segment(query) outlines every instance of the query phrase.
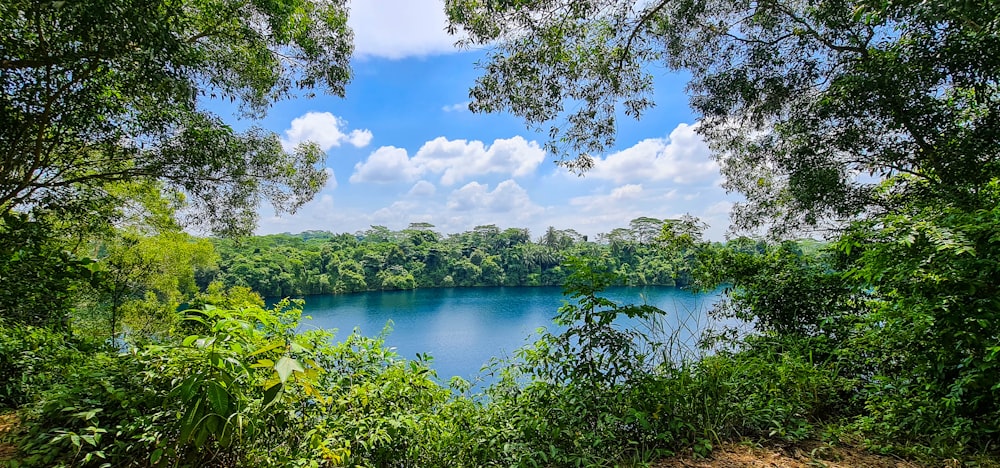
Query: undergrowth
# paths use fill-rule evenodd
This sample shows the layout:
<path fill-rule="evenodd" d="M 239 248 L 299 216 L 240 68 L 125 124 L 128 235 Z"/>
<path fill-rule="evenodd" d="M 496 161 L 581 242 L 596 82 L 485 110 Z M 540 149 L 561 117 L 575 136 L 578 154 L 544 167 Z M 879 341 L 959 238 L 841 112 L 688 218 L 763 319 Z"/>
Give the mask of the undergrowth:
<path fill-rule="evenodd" d="M 830 328 L 822 322 L 793 332 L 762 329 L 741 334 L 714 334 L 716 340 L 699 348 L 678 346 L 675 334 L 620 328 L 615 321 L 621 316 L 652 320 L 664 312 L 646 305 L 619 305 L 600 296 L 615 277 L 598 258 L 570 260 L 566 291 L 570 300 L 556 315 L 560 333 L 542 333 L 510 359 L 493 363 L 494 383 L 481 394 L 471 394 L 471 384 L 458 378 L 443 386 L 424 357 L 406 361 L 384 345 L 384 337 L 368 338 L 353 334 L 338 342 L 324 331 L 297 332 L 301 307 L 286 301 L 267 311 L 254 301 L 230 301 L 224 292 L 186 312 L 178 328 L 184 336 L 121 351 L 62 341 L 62 334 L 28 326 L 0 325 L 4 406 L 22 408 L 23 428 L 17 436 L 19 466 L 587 466 L 641 465 L 680 452 L 707 457 L 720 443 L 740 440 L 781 442 L 863 440 L 873 449 L 936 458 L 987 454 L 990 449 L 953 445 L 956 429 L 975 431 L 955 421 L 924 435 L 945 434 L 943 439 L 904 437 L 883 426 L 892 420 L 879 405 L 892 396 L 850 350 L 859 328 Z M 732 310 L 741 306 L 738 293 L 727 306 Z M 705 329 L 701 322 L 686 327 Z"/>

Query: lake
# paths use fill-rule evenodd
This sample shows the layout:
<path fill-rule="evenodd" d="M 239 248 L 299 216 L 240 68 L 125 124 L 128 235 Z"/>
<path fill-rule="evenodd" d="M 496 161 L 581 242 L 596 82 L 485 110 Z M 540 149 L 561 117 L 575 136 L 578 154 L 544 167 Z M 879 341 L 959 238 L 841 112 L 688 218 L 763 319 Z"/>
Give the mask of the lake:
<path fill-rule="evenodd" d="M 483 287 L 479 288 L 448 288 L 401 291 L 380 291 L 340 295 L 307 297 L 303 314 L 313 318 L 303 321 L 303 326 L 338 330 L 336 338 L 343 339 L 356 327 L 365 336 L 377 336 L 390 320 L 393 328 L 386 340 L 386 345 L 394 348 L 404 358 L 413 359 L 417 353 L 427 353 L 433 357 L 433 366 L 443 383 L 456 375 L 473 382 L 480 370 L 493 357 L 510 356 L 514 350 L 528 343 L 539 327 L 556 328 L 552 321 L 557 311 L 567 300 L 558 287 Z M 680 323 L 689 325 L 706 323 L 705 314 L 722 293 L 697 294 L 672 287 L 614 287 L 602 295 L 620 304 L 651 304 L 667 312 L 662 322 L 669 326 Z M 621 326 L 639 327 L 645 330 L 647 325 L 622 317 L 617 323 Z M 682 330 L 681 337 L 689 340 L 692 334 Z"/>

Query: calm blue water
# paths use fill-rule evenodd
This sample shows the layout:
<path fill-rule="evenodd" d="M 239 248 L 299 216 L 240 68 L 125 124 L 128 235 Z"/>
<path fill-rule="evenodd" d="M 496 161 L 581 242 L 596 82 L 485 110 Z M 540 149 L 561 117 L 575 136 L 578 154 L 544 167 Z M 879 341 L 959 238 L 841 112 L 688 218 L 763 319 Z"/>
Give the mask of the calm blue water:
<path fill-rule="evenodd" d="M 497 287 L 493 288 L 451 288 L 357 293 L 348 295 L 307 297 L 303 314 L 313 317 L 303 322 L 303 326 L 338 330 L 335 338 L 344 339 L 355 327 L 365 336 L 376 336 L 391 320 L 393 329 L 386 339 L 387 346 L 394 347 L 403 358 L 413 359 L 417 353 L 429 353 L 433 358 L 433 366 L 444 383 L 455 374 L 473 382 L 480 370 L 493 357 L 510 356 L 514 350 L 528 343 L 539 327 L 556 328 L 551 320 L 566 300 L 559 287 Z M 721 293 L 697 294 L 671 287 L 617 287 L 608 290 L 602 295 L 621 304 L 651 304 L 668 312 L 663 321 L 666 325 L 703 323 L 705 314 Z M 645 329 L 645 325 L 623 317 L 619 325 Z"/>

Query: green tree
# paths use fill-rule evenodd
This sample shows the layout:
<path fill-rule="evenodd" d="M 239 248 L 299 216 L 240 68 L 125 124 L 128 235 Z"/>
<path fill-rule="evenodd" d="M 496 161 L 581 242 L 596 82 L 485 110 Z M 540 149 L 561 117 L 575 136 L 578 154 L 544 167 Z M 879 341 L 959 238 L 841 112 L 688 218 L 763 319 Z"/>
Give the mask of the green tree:
<path fill-rule="evenodd" d="M 37 326 L 45 326 L 67 330 L 70 309 L 79 290 L 88 287 L 94 276 L 94 265 L 90 259 L 78 257 L 67 250 L 66 245 L 51 236 L 52 225 L 46 220 L 31 220 L 26 214 L 6 213 L 0 216 L 0 282 L 3 286 L 0 290 L 0 318 L 14 324 L 29 324 Z"/>
<path fill-rule="evenodd" d="M 90 328 L 90 334 L 114 339 L 125 332 L 132 339 L 140 339 L 169 332 L 180 317 L 176 312 L 181 303 L 194 297 L 199 291 L 195 281 L 195 269 L 215 263 L 215 251 L 206 239 L 196 239 L 186 233 L 166 232 L 151 236 L 144 236 L 132 231 L 119 230 L 112 237 L 96 244 L 97 264 L 100 268 L 100 281 L 96 283 L 97 302 L 81 313 L 79 328 Z"/>
<path fill-rule="evenodd" d="M 652 242 L 662 231 L 666 223 L 660 219 L 648 217 L 641 217 L 630 220 L 629 226 L 636 240 L 641 244 L 647 244 Z"/>
<path fill-rule="evenodd" d="M 588 168 L 591 154 L 611 146 L 620 110 L 636 118 L 651 105 L 653 63 L 690 73 L 691 105 L 700 116 L 699 131 L 712 146 L 726 177 L 726 187 L 741 192 L 747 199 L 735 208 L 734 219 L 740 227 L 768 226 L 775 234 L 895 209 L 902 200 L 927 197 L 975 204 L 975 194 L 996 175 L 1000 146 L 995 130 L 1000 108 L 996 82 L 1000 67 L 998 4 L 978 5 L 962 1 L 900 2 L 826 0 L 818 2 L 773 1 L 762 4 L 725 0 L 622 2 L 602 0 L 527 2 L 448 0 L 447 9 L 453 28 L 461 27 L 469 44 L 497 44 L 471 92 L 473 111 L 510 111 L 530 123 L 553 125 L 553 147 L 570 167 Z"/>
<path fill-rule="evenodd" d="M 326 177 L 322 169 L 323 153 L 315 144 L 302 144 L 291 153 L 284 151 L 276 134 L 254 127 L 239 133 L 205 108 L 209 102 L 234 101 L 242 117 L 259 118 L 274 101 L 318 89 L 341 96 L 350 75 L 348 62 L 352 49 L 345 2 L 196 0 L 156 0 L 142 3 L 128 0 L 43 1 L 13 0 L 0 7 L 0 89 L 0 146 L 4 151 L 0 171 L 0 213 L 32 207 L 57 210 L 70 220 L 92 217 L 99 208 L 118 205 L 122 200 L 105 187 L 115 181 L 157 180 L 186 195 L 196 214 L 188 219 L 220 233 L 247 234 L 255 224 L 257 204 L 266 197 L 279 210 L 294 210 L 320 189 Z"/>
<path fill-rule="evenodd" d="M 1000 388 L 983 380 L 997 372 L 997 286 L 1000 282 L 999 219 L 1000 136 L 1000 6 L 997 2 L 844 0 L 744 2 L 728 0 L 657 0 L 652 2 L 447 0 L 451 26 L 465 30 L 468 44 L 497 43 L 471 93 L 473 111 L 511 111 L 533 125 L 552 125 L 550 146 L 570 168 L 587 169 L 593 153 L 610 148 L 621 111 L 636 118 L 651 105 L 654 63 L 690 74 L 691 105 L 699 117 L 698 129 L 719 161 L 728 189 L 740 192 L 745 200 L 733 208 L 733 224 L 740 229 L 764 229 L 777 238 L 819 228 L 835 238 L 844 262 L 835 270 L 773 253 L 773 274 L 802 273 L 799 283 L 759 281 L 755 272 L 736 280 L 749 288 L 743 295 L 759 320 L 796 325 L 798 315 L 810 322 L 836 316 L 840 306 L 825 304 L 802 291 L 848 290 L 871 293 L 871 313 L 864 317 L 862 338 L 848 346 L 868 363 L 870 427 L 895 438 L 902 437 L 944 449 L 994 446 L 1000 418 Z M 842 274 L 853 284 L 838 283 Z"/>

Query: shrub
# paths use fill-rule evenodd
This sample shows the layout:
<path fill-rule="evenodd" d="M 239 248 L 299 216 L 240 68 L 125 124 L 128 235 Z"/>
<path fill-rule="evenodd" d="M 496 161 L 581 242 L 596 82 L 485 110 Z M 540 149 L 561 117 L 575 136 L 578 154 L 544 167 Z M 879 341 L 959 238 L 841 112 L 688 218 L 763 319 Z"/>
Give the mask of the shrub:
<path fill-rule="evenodd" d="M 18 324 L 10 324 L 0 319 L 0 408 L 16 408 L 30 402 L 51 385 L 62 380 L 66 372 L 84 361 L 86 354 L 95 348 L 95 344 L 73 339 L 63 332 L 41 327 Z"/>
<path fill-rule="evenodd" d="M 474 422 L 478 405 L 462 398 L 453 399 L 450 389 L 439 386 L 425 358 L 407 362 L 384 346 L 384 337 L 368 338 L 352 335 L 341 343 L 332 343 L 330 333 L 319 331 L 296 333 L 301 310 L 284 300 L 269 311 L 251 305 L 234 311 L 208 307 L 187 313 L 185 329 L 193 333 L 179 341 L 147 346 L 124 354 L 101 352 L 87 356 L 60 382 L 54 382 L 27 414 L 19 444 L 25 466 L 232 466 L 339 465 L 386 466 L 408 461 L 418 466 L 449 466 L 465 463 L 466 455 L 451 448 L 460 444 L 456 421 Z M 468 389 L 468 385 L 459 380 L 455 387 Z"/>

